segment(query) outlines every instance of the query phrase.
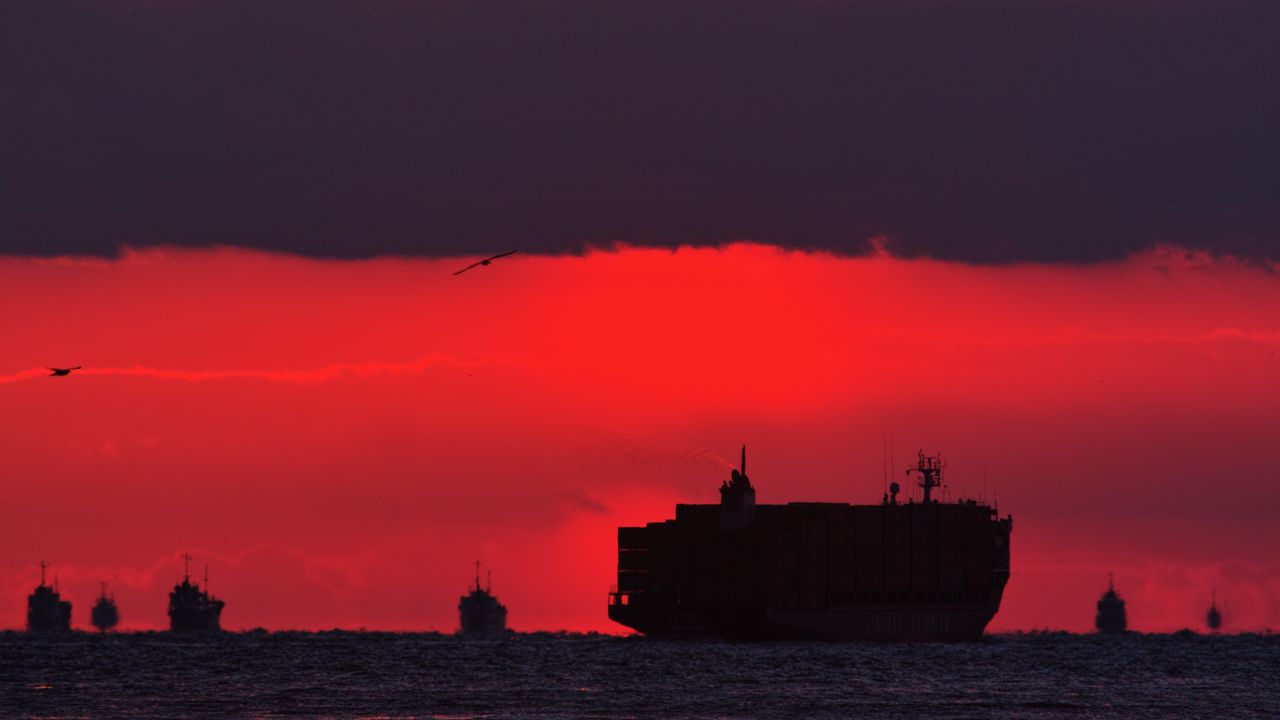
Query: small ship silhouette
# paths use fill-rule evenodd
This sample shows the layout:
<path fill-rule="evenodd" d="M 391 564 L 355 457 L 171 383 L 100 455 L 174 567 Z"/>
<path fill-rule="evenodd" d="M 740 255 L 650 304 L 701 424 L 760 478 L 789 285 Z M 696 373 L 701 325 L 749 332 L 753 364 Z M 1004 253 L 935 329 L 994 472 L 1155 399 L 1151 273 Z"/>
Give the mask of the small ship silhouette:
<path fill-rule="evenodd" d="M 56 577 L 54 587 L 46 586 L 46 573 L 48 566 L 46 562 L 40 561 L 41 579 L 40 584 L 28 598 L 27 629 L 31 632 L 50 632 L 69 631 L 72 607 L 71 602 L 62 600 L 57 588 Z"/>
<path fill-rule="evenodd" d="M 49 376 L 54 377 L 61 377 L 70 375 L 73 371 L 82 369 L 81 365 L 76 367 L 66 368 L 52 368 L 54 367 L 45 368 L 51 371 Z"/>
<path fill-rule="evenodd" d="M 475 584 L 468 594 L 461 597 L 458 608 L 460 620 L 460 636 L 470 639 L 495 639 L 503 637 L 506 633 L 507 610 L 491 592 L 491 572 L 485 587 L 481 589 L 479 574 L 480 561 L 476 561 Z"/>
<path fill-rule="evenodd" d="M 1125 602 L 1115 590 L 1113 573 L 1109 578 L 1109 588 L 1097 602 L 1097 610 L 1095 618 L 1095 628 L 1102 633 L 1122 633 L 1126 631 L 1127 625 Z"/>
<path fill-rule="evenodd" d="M 184 579 L 170 594 L 168 613 L 172 632 L 179 633 L 204 632 L 220 632 L 220 614 L 224 606 L 224 602 L 208 594 L 208 574 L 206 565 L 203 591 L 199 585 L 190 582 L 189 571 L 190 554 L 184 554 Z"/>
<path fill-rule="evenodd" d="M 1206 624 L 1210 630 L 1216 632 L 1221 630 L 1223 621 L 1222 613 L 1216 605 L 1216 590 L 1212 594 L 1211 606 L 1207 612 L 1206 617 Z"/>
<path fill-rule="evenodd" d="M 91 612 L 91 621 L 98 630 L 104 633 L 114 628 L 119 623 L 119 612 L 114 600 L 114 596 L 108 597 L 105 582 L 101 586 L 101 594 Z"/>

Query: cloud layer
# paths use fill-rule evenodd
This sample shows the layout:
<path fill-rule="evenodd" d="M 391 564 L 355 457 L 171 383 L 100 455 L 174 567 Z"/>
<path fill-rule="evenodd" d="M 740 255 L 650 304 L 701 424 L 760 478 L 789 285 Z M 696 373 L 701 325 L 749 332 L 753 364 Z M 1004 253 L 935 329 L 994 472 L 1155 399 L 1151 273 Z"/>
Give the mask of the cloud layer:
<path fill-rule="evenodd" d="M 527 252 L 564 253 L 618 241 L 641 245 L 718 244 L 738 239 L 855 254 L 886 246 L 893 254 L 979 261 L 1090 261 L 1124 256 L 1159 242 L 1253 258 L 1280 259 L 1280 96 L 1273 87 L 1280 70 L 1280 6 L 1269 0 L 1017 0 L 607 2 L 328 0 L 141 2 L 130 0 L 16 1 L 0 5 L 0 147 L 5 163 L 0 209 L 0 255 L 114 255 L 121 246 L 235 244 L 316 256 L 461 255 L 518 247 Z"/>

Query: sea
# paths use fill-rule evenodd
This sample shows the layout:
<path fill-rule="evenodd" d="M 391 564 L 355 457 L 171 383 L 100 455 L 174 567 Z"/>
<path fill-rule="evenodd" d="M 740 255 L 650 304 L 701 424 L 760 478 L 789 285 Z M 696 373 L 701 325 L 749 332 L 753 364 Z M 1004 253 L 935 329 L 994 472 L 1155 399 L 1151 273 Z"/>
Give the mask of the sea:
<path fill-rule="evenodd" d="M 0 632 L 0 718 L 21 718 L 707 718 L 1280 718 L 1280 634 L 1204 636 L 1193 632 L 1104 636 L 1047 632 L 990 636 L 974 643 L 782 643 L 746 644 L 549 633 L 515 634 L 498 641 L 467 641 L 447 635 L 333 631 L 316 633 L 256 631 L 184 638 L 166 633 L 72 634 L 52 637 Z"/>

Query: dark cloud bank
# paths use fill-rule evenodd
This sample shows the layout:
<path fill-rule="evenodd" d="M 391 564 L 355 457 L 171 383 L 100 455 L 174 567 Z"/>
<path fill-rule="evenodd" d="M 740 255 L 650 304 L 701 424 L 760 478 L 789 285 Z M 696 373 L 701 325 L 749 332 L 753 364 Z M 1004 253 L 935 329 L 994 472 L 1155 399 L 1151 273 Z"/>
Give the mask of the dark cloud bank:
<path fill-rule="evenodd" d="M 1117 257 L 1160 241 L 1255 258 L 1280 258 L 1280 4 L 1274 0 L 734 1 L 474 0 L 469 2 L 288 0 L 8 0 L 0 5 L 0 252 L 114 254 L 120 244 L 234 244 L 320 256 L 468 254 L 517 246 L 526 251 L 571 252 L 617 240 L 646 245 L 701 244 L 744 238 L 797 247 L 864 253 L 869 236 L 888 234 L 897 253 L 977 261 L 1085 261 Z"/>

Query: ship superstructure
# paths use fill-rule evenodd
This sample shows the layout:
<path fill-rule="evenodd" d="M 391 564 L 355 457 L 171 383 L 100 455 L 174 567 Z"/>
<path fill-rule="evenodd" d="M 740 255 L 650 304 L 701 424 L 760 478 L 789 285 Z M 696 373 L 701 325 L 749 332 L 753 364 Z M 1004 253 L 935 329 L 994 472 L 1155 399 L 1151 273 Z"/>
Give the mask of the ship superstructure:
<path fill-rule="evenodd" d="M 746 471 L 746 447 L 739 466 L 721 486 L 719 504 L 677 504 L 674 519 L 619 529 L 617 589 L 610 593 L 608 617 L 647 635 L 706 635 L 738 639 L 979 638 L 998 608 L 1009 574 L 1011 517 L 1000 518 L 995 507 L 979 501 L 944 502 L 934 496 L 942 486 L 942 458 L 919 453 L 917 465 L 906 472 L 918 476 L 921 499 L 899 501 L 900 485 L 890 483 L 880 505 L 801 502 L 760 506 Z"/>
<path fill-rule="evenodd" d="M 96 628 L 104 633 L 114 628 L 119 623 L 119 613 L 114 599 L 114 595 L 108 596 L 105 582 L 103 581 L 100 596 L 91 611 L 91 621 Z"/>
<path fill-rule="evenodd" d="M 184 553 L 184 576 L 182 582 L 175 586 L 169 597 L 168 613 L 172 632 L 220 632 L 220 614 L 224 606 L 224 602 L 208 594 L 208 571 L 205 567 L 204 589 L 198 584 L 191 583 L 189 573 L 190 555 Z"/>
<path fill-rule="evenodd" d="M 70 630 L 72 604 L 68 601 L 62 600 L 58 590 L 56 578 L 53 587 L 46 585 L 47 562 L 40 561 L 41 577 L 40 585 L 28 596 L 27 629 L 31 632 L 57 632 Z"/>
<path fill-rule="evenodd" d="M 476 564 L 475 584 L 466 595 L 461 597 L 458 605 L 460 624 L 460 635 L 467 638 L 495 639 L 503 637 L 506 633 L 507 610 L 491 592 L 491 574 L 485 587 L 481 588 L 479 573 L 479 560 Z"/>
<path fill-rule="evenodd" d="M 1124 633 L 1127 628 L 1127 620 L 1125 606 L 1125 602 L 1115 590 L 1113 574 L 1109 579 L 1109 588 L 1098 601 L 1096 607 L 1095 626 L 1098 631 L 1104 633 Z"/>

